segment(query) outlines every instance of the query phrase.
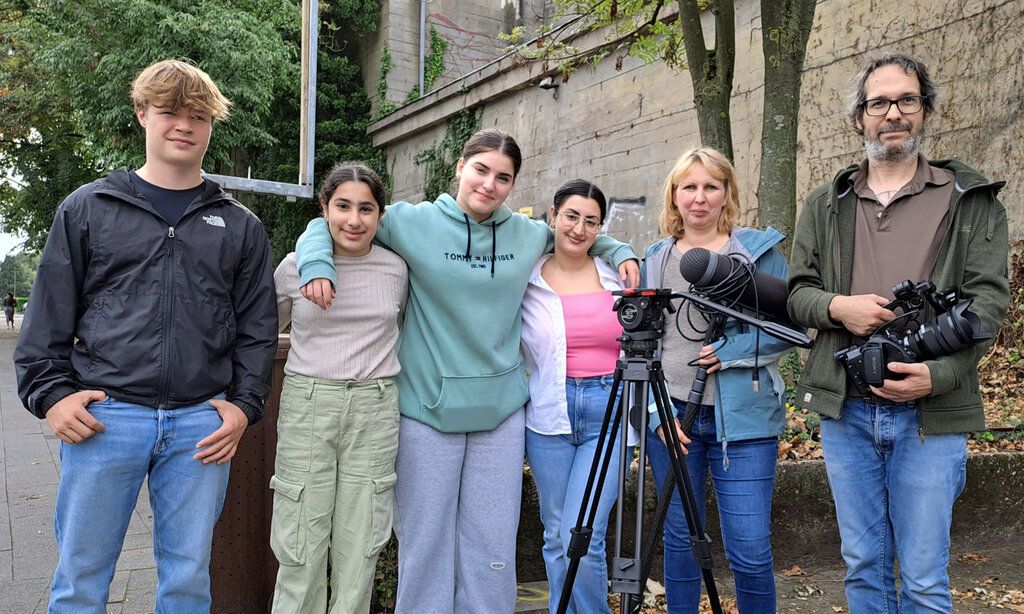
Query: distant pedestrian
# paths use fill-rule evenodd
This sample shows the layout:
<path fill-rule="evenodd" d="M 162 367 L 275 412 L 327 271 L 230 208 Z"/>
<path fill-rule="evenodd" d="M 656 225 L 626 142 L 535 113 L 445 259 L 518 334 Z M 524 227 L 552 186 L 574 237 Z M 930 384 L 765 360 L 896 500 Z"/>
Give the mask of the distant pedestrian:
<path fill-rule="evenodd" d="M 3 301 L 3 306 L 8 328 L 13 329 L 14 327 L 14 316 L 17 303 L 13 293 L 8 292 Z"/>
<path fill-rule="evenodd" d="M 259 219 L 199 172 L 216 121 L 227 118 L 229 103 L 206 73 L 184 61 L 163 61 L 146 68 L 132 84 L 135 117 L 145 132 L 146 164 L 134 171 L 120 169 L 75 191 L 59 207 L 44 250 L 15 358 L 20 398 L 61 440 L 61 476 L 56 500 L 55 527 L 59 558 L 52 585 L 48 612 L 104 612 L 119 553 L 143 481 L 148 478 L 157 571 L 156 612 L 208 613 L 211 606 L 209 567 L 213 530 L 223 505 L 232 457 L 247 426 L 260 418 L 267 395 L 278 331 L 269 241 Z"/>

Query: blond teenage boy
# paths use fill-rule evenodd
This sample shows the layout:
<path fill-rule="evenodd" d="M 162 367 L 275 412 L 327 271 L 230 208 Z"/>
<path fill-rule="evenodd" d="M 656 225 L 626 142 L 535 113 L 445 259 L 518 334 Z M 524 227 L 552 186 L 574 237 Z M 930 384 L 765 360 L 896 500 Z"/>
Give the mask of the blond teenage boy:
<path fill-rule="evenodd" d="M 26 407 L 46 423 L 61 441 L 61 479 L 56 500 L 55 527 L 59 555 L 48 612 L 104 612 L 114 569 L 141 485 L 147 477 L 153 520 L 154 553 L 157 566 L 156 612 L 195 613 L 210 611 L 209 559 L 213 528 L 223 506 L 230 461 L 247 426 L 259 420 L 267 394 L 277 332 L 275 299 L 268 239 L 258 218 L 199 173 L 215 121 L 226 119 L 230 104 L 206 73 L 186 61 L 163 61 L 144 69 L 134 81 L 131 92 L 137 120 L 146 134 L 146 162 L 137 170 L 120 169 L 73 192 L 60 206 L 49 234 L 15 357 L 20 395 Z"/>

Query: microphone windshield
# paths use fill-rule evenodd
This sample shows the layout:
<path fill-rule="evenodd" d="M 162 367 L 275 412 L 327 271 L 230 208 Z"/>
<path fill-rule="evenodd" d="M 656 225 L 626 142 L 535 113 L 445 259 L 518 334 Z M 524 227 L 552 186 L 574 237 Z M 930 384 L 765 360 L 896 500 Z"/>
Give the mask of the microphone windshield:
<path fill-rule="evenodd" d="M 789 322 L 786 304 L 788 297 L 788 290 L 786 281 L 760 271 L 755 271 L 752 276 L 746 271 L 747 264 L 737 259 L 710 251 L 704 248 L 692 248 L 682 255 L 679 267 L 680 273 L 685 280 L 692 284 L 694 291 L 706 295 L 710 300 L 717 301 L 735 302 L 751 311 L 758 311 L 763 315 L 780 322 Z"/>

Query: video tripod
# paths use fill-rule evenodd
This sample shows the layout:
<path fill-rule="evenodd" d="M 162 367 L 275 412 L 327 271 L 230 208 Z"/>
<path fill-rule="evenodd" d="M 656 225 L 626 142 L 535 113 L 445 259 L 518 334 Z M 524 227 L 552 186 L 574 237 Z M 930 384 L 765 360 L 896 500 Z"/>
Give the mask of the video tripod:
<path fill-rule="evenodd" d="M 625 329 L 636 332 L 626 332 L 619 339 L 624 355 L 617 362 L 610 395 L 578 518 L 567 551 L 570 561 L 557 610 L 558 614 L 566 613 L 581 558 L 588 552 L 598 506 L 614 448 L 610 433 L 619 433 L 621 442 L 616 517 L 615 554 L 610 571 L 612 591 L 621 594 L 620 613 L 634 612 L 639 608 L 649 565 L 641 556 L 646 457 L 646 433 L 648 426 L 648 400 L 651 395 L 663 425 L 670 425 L 674 419 L 661 363 L 661 338 L 664 332 L 658 327 L 651 331 L 639 330 L 645 314 L 656 313 L 655 320 L 661 321 L 665 310 L 672 311 L 670 291 L 645 290 L 639 292 L 640 308 L 634 317 L 616 306 Z M 702 574 L 713 612 L 722 613 L 712 572 L 710 541 L 702 526 L 676 430 L 672 428 L 663 428 L 673 477 L 677 483 L 695 557 Z M 625 478 L 629 469 L 627 438 L 628 430 L 621 422 L 627 405 L 631 424 L 640 431 L 639 470 L 636 504 L 636 522 L 632 557 L 622 557 L 623 501 Z M 620 385 L 625 387 L 619 396 Z"/>
<path fill-rule="evenodd" d="M 676 429 L 668 427 L 675 420 L 661 362 L 661 339 L 664 333 L 664 314 L 675 312 L 671 299 L 685 298 L 712 315 L 705 337 L 706 345 L 723 333 L 726 319 L 731 317 L 799 347 L 809 347 L 812 341 L 805 334 L 780 324 L 763 321 L 691 293 L 675 293 L 662 289 L 639 289 L 614 292 L 621 297 L 614 305 L 625 333 L 618 339 L 624 355 L 617 361 L 611 391 L 579 513 L 567 550 L 569 562 L 556 614 L 566 614 L 581 559 L 588 552 L 600 499 L 614 448 L 610 435 L 617 432 L 621 440 L 614 558 L 609 573 L 612 591 L 620 594 L 620 614 L 632 614 L 640 609 L 645 581 L 649 572 L 656 535 L 652 536 L 651 546 L 642 553 L 643 518 L 649 395 L 653 397 L 663 430 L 671 468 L 659 506 L 655 533 L 660 532 L 673 482 L 677 485 L 696 563 L 700 569 L 713 614 L 721 614 L 722 610 L 713 575 L 710 541 L 704 529 L 681 450 L 681 444 Z M 628 429 L 622 424 L 624 411 L 629 406 L 629 421 L 639 432 L 639 463 L 633 557 L 623 557 L 621 552 L 625 482 L 629 470 L 627 437 Z M 688 431 L 701 401 L 707 378 L 707 367 L 701 366 L 687 400 L 687 409 L 682 421 L 683 431 Z"/>

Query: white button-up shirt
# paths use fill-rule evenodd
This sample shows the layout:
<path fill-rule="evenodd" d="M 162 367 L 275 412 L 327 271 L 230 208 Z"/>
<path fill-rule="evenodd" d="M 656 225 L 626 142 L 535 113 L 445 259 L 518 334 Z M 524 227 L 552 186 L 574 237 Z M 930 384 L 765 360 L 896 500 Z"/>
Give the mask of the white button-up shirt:
<path fill-rule="evenodd" d="M 522 348 L 525 366 L 529 374 L 530 401 L 526 404 L 526 427 L 535 432 L 546 435 L 571 434 L 566 395 L 566 333 L 561 298 L 547 283 L 541 275 L 542 266 L 551 256 L 546 254 L 535 266 L 525 293 L 522 305 Z M 616 271 L 599 258 L 595 259 L 601 285 L 608 290 L 621 290 L 623 286 Z M 636 436 L 631 428 L 630 440 L 635 442 Z"/>

